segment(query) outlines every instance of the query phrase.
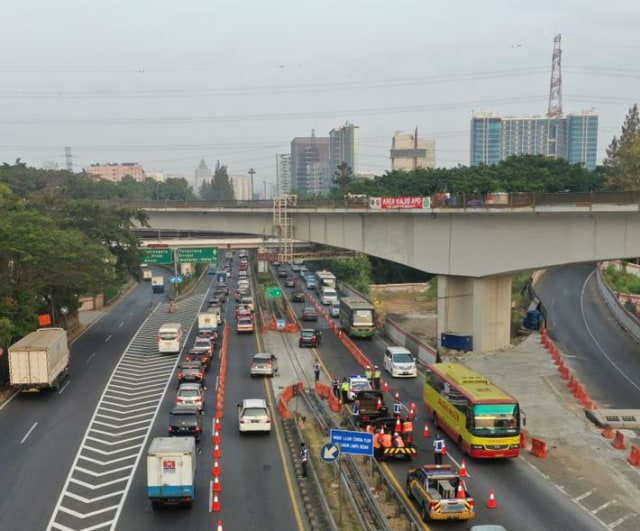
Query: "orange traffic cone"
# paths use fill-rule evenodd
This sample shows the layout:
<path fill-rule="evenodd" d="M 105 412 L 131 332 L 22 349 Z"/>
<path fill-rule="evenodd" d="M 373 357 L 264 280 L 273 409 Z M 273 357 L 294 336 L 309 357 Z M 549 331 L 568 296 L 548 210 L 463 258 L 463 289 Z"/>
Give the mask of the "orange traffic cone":
<path fill-rule="evenodd" d="M 423 433 L 423 437 L 426 438 L 430 437 L 430 433 L 428 424 L 425 424 L 424 430 Z"/>
<path fill-rule="evenodd" d="M 217 477 L 218 476 L 220 475 L 220 469 L 219 464 L 217 460 L 215 460 L 214 463 L 212 471 L 212 474 Z"/>
<path fill-rule="evenodd" d="M 221 509 L 219 499 L 217 494 L 213 496 L 212 511 L 215 512 L 219 512 Z"/>
<path fill-rule="evenodd" d="M 382 402 L 380 398 L 378 398 L 377 404 L 377 408 L 376 408 L 378 411 L 382 409 Z"/>
<path fill-rule="evenodd" d="M 492 509 L 493 509 L 497 508 L 497 504 L 496 502 L 494 490 L 490 490 L 490 494 L 489 499 L 487 504 L 487 508 Z"/>
<path fill-rule="evenodd" d="M 218 431 L 216 430 L 214 433 L 214 435 L 213 440 L 214 444 L 220 444 L 220 436 Z"/>
<path fill-rule="evenodd" d="M 220 431 L 221 427 L 221 423 L 219 418 L 216 418 L 215 421 L 215 431 L 218 432 Z"/>
<path fill-rule="evenodd" d="M 217 527 L 216 531 L 223 531 L 222 521 L 218 521 Z"/>
<path fill-rule="evenodd" d="M 466 499 L 466 494 L 465 489 L 463 486 L 463 481 L 459 481 L 458 487 L 457 490 L 457 496 L 456 494 L 457 499 Z"/>
<path fill-rule="evenodd" d="M 394 397 L 395 400 L 398 401 L 400 400 L 400 396 L 398 391 L 396 391 Z"/>
<path fill-rule="evenodd" d="M 469 477 L 467 470 L 466 465 L 465 459 L 462 459 L 461 466 L 459 470 L 459 476 L 462 477 Z"/>
<path fill-rule="evenodd" d="M 221 490 L 219 479 L 219 478 L 217 475 L 214 479 L 213 490 L 215 492 L 220 492 Z"/>
<path fill-rule="evenodd" d="M 381 426 L 380 430 L 380 434 L 383 435 L 384 435 L 385 432 L 384 427 L 385 426 Z"/>
<path fill-rule="evenodd" d="M 218 444 L 216 444 L 214 448 L 214 453 L 213 457 L 216 458 L 220 458 L 221 456 L 221 452 L 220 448 Z"/>
<path fill-rule="evenodd" d="M 400 417 L 398 415 L 396 422 L 395 431 L 399 433 L 402 431 L 402 426 L 400 421 Z"/>
<path fill-rule="evenodd" d="M 387 381 L 384 381 L 383 387 L 383 391 L 384 393 L 388 393 L 389 391 L 389 386 Z"/>

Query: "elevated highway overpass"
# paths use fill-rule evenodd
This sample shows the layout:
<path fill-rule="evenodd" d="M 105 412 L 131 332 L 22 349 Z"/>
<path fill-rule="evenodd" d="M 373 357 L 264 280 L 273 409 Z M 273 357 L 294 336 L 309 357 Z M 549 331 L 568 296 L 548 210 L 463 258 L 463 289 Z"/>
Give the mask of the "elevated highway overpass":
<path fill-rule="evenodd" d="M 510 202 L 504 205 L 491 205 L 454 207 L 435 205 L 429 210 L 372 210 L 365 206 L 298 205 L 287 208 L 294 238 L 372 255 L 438 275 L 438 333 L 449 332 L 473 336 L 474 350 L 485 351 L 505 347 L 510 341 L 511 276 L 518 272 L 569 264 L 640 256 L 640 206 L 635 196 L 563 194 L 564 202 L 556 199 L 546 203 L 537 200 L 528 204 Z M 279 235 L 279 229 L 274 223 L 274 209 L 267 204 L 224 205 L 202 202 L 170 204 L 136 204 L 148 213 L 150 228 L 164 230 L 240 232 L 268 237 Z"/>

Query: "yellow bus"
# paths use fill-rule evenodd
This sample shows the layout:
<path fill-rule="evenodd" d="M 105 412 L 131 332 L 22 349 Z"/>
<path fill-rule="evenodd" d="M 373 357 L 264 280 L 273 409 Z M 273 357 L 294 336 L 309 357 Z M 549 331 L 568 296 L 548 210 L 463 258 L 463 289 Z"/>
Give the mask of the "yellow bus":
<path fill-rule="evenodd" d="M 473 458 L 504 458 L 517 457 L 520 452 L 520 426 L 521 416 L 518 400 L 493 384 L 483 375 L 460 364 L 452 363 L 440 363 L 429 366 L 425 377 L 424 394 L 424 404 L 435 427 L 444 430 L 462 450 Z"/>

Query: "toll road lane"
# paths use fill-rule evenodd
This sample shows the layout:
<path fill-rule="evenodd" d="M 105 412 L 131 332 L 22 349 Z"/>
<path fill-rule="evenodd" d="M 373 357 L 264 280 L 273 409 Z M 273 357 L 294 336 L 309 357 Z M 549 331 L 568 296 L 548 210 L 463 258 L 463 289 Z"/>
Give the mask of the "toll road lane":
<path fill-rule="evenodd" d="M 148 304 L 149 290 L 148 285 L 141 285 L 133 290 L 74 342 L 71 347 L 71 370 L 68 386 L 62 394 L 46 392 L 18 394 L 0 410 L 0 453 L 3 463 L 0 479 L 0 529 L 46 529 L 57 499 L 104 386 L 131 338 L 147 316 L 146 312 L 140 312 L 139 308 Z M 123 315 L 130 315 L 124 327 L 120 328 L 109 343 L 104 344 L 104 338 L 115 330 Z M 19 441 L 37 421 L 37 425 L 22 445 Z M 92 353 L 96 353 L 90 364 L 84 362 Z"/>

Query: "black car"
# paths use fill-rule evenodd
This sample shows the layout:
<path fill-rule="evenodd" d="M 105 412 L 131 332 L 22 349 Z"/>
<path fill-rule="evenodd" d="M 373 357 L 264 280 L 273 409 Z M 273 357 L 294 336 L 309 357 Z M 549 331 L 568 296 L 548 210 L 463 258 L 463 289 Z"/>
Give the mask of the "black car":
<path fill-rule="evenodd" d="M 208 371 L 211 361 L 211 357 L 207 351 L 195 349 L 190 349 L 186 356 L 186 361 L 200 361 L 204 367 L 205 371 Z"/>
<path fill-rule="evenodd" d="M 190 382 L 203 383 L 204 379 L 205 368 L 202 362 L 194 360 L 192 361 L 185 361 L 180 365 L 178 373 L 178 379 L 179 383 L 185 383 Z"/>
<path fill-rule="evenodd" d="M 202 415 L 199 414 L 197 406 L 185 405 L 175 405 L 170 414 L 169 425 L 168 432 L 169 436 L 193 436 L 198 442 L 203 429 L 203 424 Z"/>
<path fill-rule="evenodd" d="M 320 346 L 322 334 L 319 330 L 313 329 L 302 329 L 300 333 L 299 340 L 299 347 L 316 347 Z"/>
<path fill-rule="evenodd" d="M 317 321 L 318 319 L 318 314 L 317 310 L 313 307 L 305 307 L 303 310 L 301 317 L 302 321 Z"/>
<path fill-rule="evenodd" d="M 305 292 L 300 290 L 297 290 L 292 293 L 291 297 L 291 301 L 294 302 L 305 302 L 306 298 L 305 296 Z"/>
<path fill-rule="evenodd" d="M 225 303 L 227 299 L 227 290 L 216 289 L 213 295 L 213 300 L 215 301 L 216 300 L 222 303 Z"/>

